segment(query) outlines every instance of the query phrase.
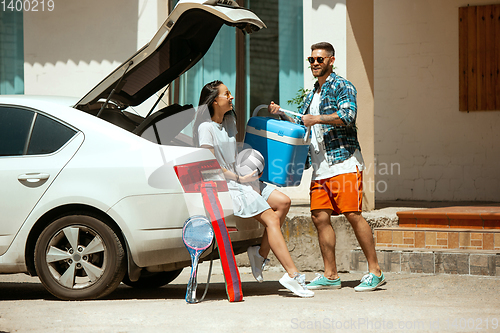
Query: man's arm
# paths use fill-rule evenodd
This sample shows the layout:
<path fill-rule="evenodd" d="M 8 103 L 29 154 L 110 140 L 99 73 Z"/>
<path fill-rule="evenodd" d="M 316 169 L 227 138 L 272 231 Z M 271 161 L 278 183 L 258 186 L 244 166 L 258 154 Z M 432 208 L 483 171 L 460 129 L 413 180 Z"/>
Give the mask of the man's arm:
<path fill-rule="evenodd" d="M 328 115 L 304 115 L 302 118 L 304 125 L 308 127 L 317 124 L 322 124 L 340 126 L 346 126 L 346 125 L 340 118 L 336 113 Z"/>
<path fill-rule="evenodd" d="M 279 115 L 281 120 L 283 120 L 288 121 L 293 123 L 294 122 L 296 121 L 293 118 L 289 116 L 284 113 Z"/>
<path fill-rule="evenodd" d="M 355 124 L 357 111 L 356 90 L 350 82 L 344 82 L 336 87 L 335 91 L 334 91 L 336 103 L 336 111 L 330 114 L 312 115 L 306 115 L 301 118 L 305 126 L 311 126 L 317 124 L 322 124 L 336 126 L 351 126 Z M 332 109 L 332 105 L 325 106 L 325 110 Z"/>

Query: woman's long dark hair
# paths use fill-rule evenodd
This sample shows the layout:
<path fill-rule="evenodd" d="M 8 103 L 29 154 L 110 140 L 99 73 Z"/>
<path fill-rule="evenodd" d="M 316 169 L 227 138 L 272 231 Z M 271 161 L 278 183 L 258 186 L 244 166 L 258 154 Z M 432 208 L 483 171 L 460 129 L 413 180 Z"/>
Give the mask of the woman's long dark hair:
<path fill-rule="evenodd" d="M 218 80 L 216 80 L 206 84 L 202 89 L 200 96 L 199 102 L 198 104 L 199 108 L 205 105 L 208 107 L 210 118 L 213 117 L 214 113 L 213 103 L 218 96 L 219 94 L 219 86 L 223 84 L 223 82 Z"/>
<path fill-rule="evenodd" d="M 198 133 L 198 128 L 200 124 L 211 119 L 214 115 L 214 111 L 213 104 L 215 100 L 219 95 L 219 86 L 223 84 L 223 82 L 219 80 L 215 80 L 206 84 L 202 89 L 198 105 L 198 109 L 196 115 L 193 127 L 193 142 L 195 146 L 199 146 Z M 232 111 L 226 113 L 224 117 L 231 116 L 236 117 L 234 110 L 230 110 Z M 208 109 L 208 115 L 206 114 Z"/>

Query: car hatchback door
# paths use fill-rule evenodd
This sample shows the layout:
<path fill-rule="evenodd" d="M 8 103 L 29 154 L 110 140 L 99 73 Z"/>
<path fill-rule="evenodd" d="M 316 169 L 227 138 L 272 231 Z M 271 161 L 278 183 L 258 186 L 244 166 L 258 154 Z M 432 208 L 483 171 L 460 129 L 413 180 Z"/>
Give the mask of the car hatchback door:
<path fill-rule="evenodd" d="M 19 229 L 37 203 L 50 186 L 59 173 L 73 156 L 81 145 L 84 137 L 82 133 L 48 116 L 31 109 L 14 106 L 0 106 L 0 213 L 0 255 L 5 253 Z"/>

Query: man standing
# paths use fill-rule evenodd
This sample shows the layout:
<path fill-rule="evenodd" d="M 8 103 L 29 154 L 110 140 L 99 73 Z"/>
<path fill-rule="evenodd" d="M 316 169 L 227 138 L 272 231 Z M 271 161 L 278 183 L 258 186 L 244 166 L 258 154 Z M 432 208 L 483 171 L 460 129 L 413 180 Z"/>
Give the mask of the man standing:
<path fill-rule="evenodd" d="M 337 270 L 335 256 L 336 237 L 331 222 L 331 215 L 343 214 L 352 226 L 358 241 L 368 261 L 369 273 L 362 278 L 360 284 L 353 289 L 357 291 L 372 291 L 386 282 L 378 263 L 371 228 L 361 214 L 362 206 L 362 173 L 364 165 L 357 136 L 356 119 L 357 111 L 356 90 L 352 83 L 334 73 L 333 67 L 335 51 L 331 43 L 321 42 L 311 46 L 312 54 L 308 59 L 313 76 L 317 78 L 313 91 L 308 94 L 300 111 L 303 116 L 295 119 L 285 115 L 277 104 L 270 103 L 269 111 L 293 122 L 298 122 L 312 128 L 312 135 L 308 163 L 313 166 L 313 171 L 310 194 L 312 220 L 318 232 L 319 243 L 325 266 L 324 275 L 319 275 L 307 285 L 308 289 L 341 288 L 341 283 Z"/>

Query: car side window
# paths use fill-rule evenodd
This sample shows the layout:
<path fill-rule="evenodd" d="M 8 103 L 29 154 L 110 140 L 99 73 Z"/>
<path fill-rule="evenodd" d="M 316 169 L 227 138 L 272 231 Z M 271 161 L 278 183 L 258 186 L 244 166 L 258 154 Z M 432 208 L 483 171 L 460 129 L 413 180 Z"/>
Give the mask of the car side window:
<path fill-rule="evenodd" d="M 0 156 L 18 156 L 23 154 L 28 138 L 35 113 L 31 111 L 23 109 L 6 107 L 0 107 Z"/>
<path fill-rule="evenodd" d="M 76 134 L 76 131 L 48 117 L 41 114 L 37 114 L 27 152 L 28 155 L 48 154 L 57 151 Z"/>

